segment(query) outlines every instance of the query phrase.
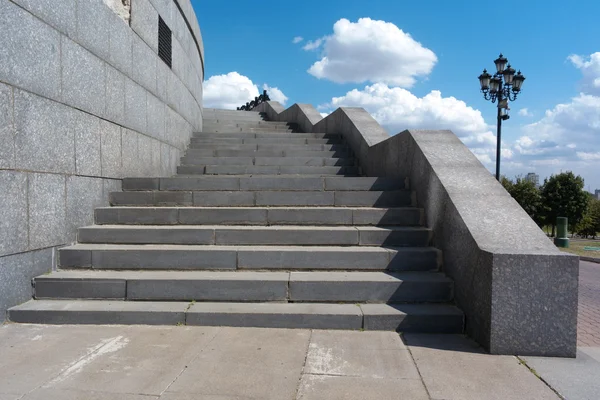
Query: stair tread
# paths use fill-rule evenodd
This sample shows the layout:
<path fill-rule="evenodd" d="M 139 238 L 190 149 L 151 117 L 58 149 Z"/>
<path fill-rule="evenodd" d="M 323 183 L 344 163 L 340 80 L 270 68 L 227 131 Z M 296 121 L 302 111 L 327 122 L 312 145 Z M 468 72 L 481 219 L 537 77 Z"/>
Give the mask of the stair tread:
<path fill-rule="evenodd" d="M 375 231 L 384 232 L 401 231 L 416 232 L 431 231 L 431 229 L 423 226 L 400 226 L 388 225 L 379 227 L 377 226 L 325 226 L 317 225 L 313 226 L 309 225 L 270 225 L 266 226 L 246 225 L 220 225 L 212 224 L 202 225 L 198 224 L 180 225 L 131 225 L 107 224 L 105 225 L 92 225 L 79 228 L 88 230 L 95 229 L 104 229 L 143 230 L 149 229 L 166 230 L 191 230 L 195 229 L 202 230 L 216 229 L 229 230 L 255 231 L 266 230 L 279 230 L 292 231 L 296 230 L 303 231 L 328 231 L 332 230 L 337 231 Z"/>
<path fill-rule="evenodd" d="M 334 252 L 370 252 L 374 253 L 415 251 L 416 252 L 428 252 L 433 250 L 437 251 L 436 247 L 428 246 L 419 247 L 373 246 L 314 246 L 272 245 L 186 245 L 164 244 L 98 244 L 79 243 L 61 248 L 60 250 L 127 250 L 159 250 L 163 251 L 174 250 L 182 250 L 213 251 L 217 250 L 230 251 L 240 250 L 241 251 L 307 251 L 312 253 L 329 251 Z"/>

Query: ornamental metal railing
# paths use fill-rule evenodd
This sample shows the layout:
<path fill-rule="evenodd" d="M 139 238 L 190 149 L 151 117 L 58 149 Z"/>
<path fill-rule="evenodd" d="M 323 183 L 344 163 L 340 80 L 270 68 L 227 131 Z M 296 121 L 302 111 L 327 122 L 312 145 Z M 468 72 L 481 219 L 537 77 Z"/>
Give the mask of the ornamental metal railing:
<path fill-rule="evenodd" d="M 267 93 L 267 90 L 264 90 L 262 94 L 257 97 L 253 100 L 240 107 L 237 108 L 237 110 L 244 111 L 250 111 L 256 107 L 260 104 L 264 102 L 270 101 L 270 99 Z"/>

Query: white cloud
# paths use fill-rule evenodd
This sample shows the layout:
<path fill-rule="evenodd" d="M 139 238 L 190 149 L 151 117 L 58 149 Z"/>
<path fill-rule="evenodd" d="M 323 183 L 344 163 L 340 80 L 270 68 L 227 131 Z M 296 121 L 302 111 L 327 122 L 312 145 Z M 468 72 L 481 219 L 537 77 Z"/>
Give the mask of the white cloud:
<path fill-rule="evenodd" d="M 600 161 L 600 151 L 598 152 L 593 153 L 587 152 L 577 152 L 577 156 L 582 160 L 587 161 Z"/>
<path fill-rule="evenodd" d="M 313 41 L 309 41 L 303 46 L 303 50 L 308 51 L 310 51 L 318 49 L 322 44 L 325 39 L 326 38 L 320 38 Z"/>
<path fill-rule="evenodd" d="M 523 108 L 519 110 L 518 113 L 521 116 L 527 117 L 531 117 L 534 115 L 527 109 L 529 108 Z"/>
<path fill-rule="evenodd" d="M 293 38 L 292 42 L 293 44 L 297 44 L 303 41 L 304 40 L 303 37 L 299 36 L 297 36 Z"/>
<path fill-rule="evenodd" d="M 257 84 L 253 83 L 251 79 L 234 71 L 227 74 L 212 76 L 203 83 L 203 107 L 208 108 L 234 109 L 252 100 L 260 94 Z M 263 84 L 263 88 L 268 90 L 270 98 L 284 104 L 288 99 L 278 87 L 270 88 L 267 84 Z"/>
<path fill-rule="evenodd" d="M 414 84 L 417 77 L 426 76 L 430 73 L 437 60 L 435 53 L 424 47 L 405 32 L 392 23 L 368 18 L 361 18 L 356 22 L 352 22 L 346 19 L 340 19 L 333 25 L 333 34 L 309 43 L 303 47 L 307 49 L 315 49 L 323 45 L 323 52 L 322 59 L 311 66 L 308 72 L 316 77 L 330 80 L 338 83 L 355 82 L 379 82 L 404 87 L 410 87 Z"/>
<path fill-rule="evenodd" d="M 572 62 L 574 66 L 581 70 L 583 77 L 581 83 L 581 88 L 584 93 L 600 95 L 600 52 L 595 52 L 588 57 L 584 57 L 577 55 L 571 55 L 567 58 Z"/>
<path fill-rule="evenodd" d="M 285 105 L 288 99 L 281 90 L 276 87 L 270 87 L 266 84 L 264 84 L 263 87 L 264 90 L 267 90 L 269 97 L 272 101 L 276 101 L 282 104 L 283 105 Z"/>

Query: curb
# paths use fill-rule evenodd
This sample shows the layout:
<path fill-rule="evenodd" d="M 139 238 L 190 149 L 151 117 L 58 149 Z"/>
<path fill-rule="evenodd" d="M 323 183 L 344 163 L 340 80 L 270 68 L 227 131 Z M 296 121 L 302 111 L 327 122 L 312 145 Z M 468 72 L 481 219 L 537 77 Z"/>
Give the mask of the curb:
<path fill-rule="evenodd" d="M 596 258 L 590 257 L 580 256 L 580 260 L 583 261 L 593 262 L 596 263 L 600 264 L 600 258 Z"/>

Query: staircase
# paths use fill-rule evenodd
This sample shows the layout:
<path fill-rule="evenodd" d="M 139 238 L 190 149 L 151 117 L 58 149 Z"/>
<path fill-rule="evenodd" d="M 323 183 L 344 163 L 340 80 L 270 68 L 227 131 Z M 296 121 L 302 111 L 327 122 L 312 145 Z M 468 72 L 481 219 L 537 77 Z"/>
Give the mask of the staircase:
<path fill-rule="evenodd" d="M 60 324 L 169 324 L 335 329 L 394 330 L 408 332 L 462 333 L 463 313 L 453 305 L 453 282 L 440 272 L 441 251 L 429 246 L 433 232 L 422 226 L 424 212 L 415 206 L 415 199 L 406 182 L 398 179 L 363 177 L 350 149 L 339 135 L 297 132 L 295 125 L 265 121 L 259 113 L 205 109 L 204 132 L 195 134 L 174 178 L 124 178 L 122 192 L 110 193 L 111 206 L 95 210 L 95 225 L 79 229 L 78 243 L 60 250 L 58 271 L 34 279 L 34 299 L 9 310 L 9 318 L 14 322 Z"/>

